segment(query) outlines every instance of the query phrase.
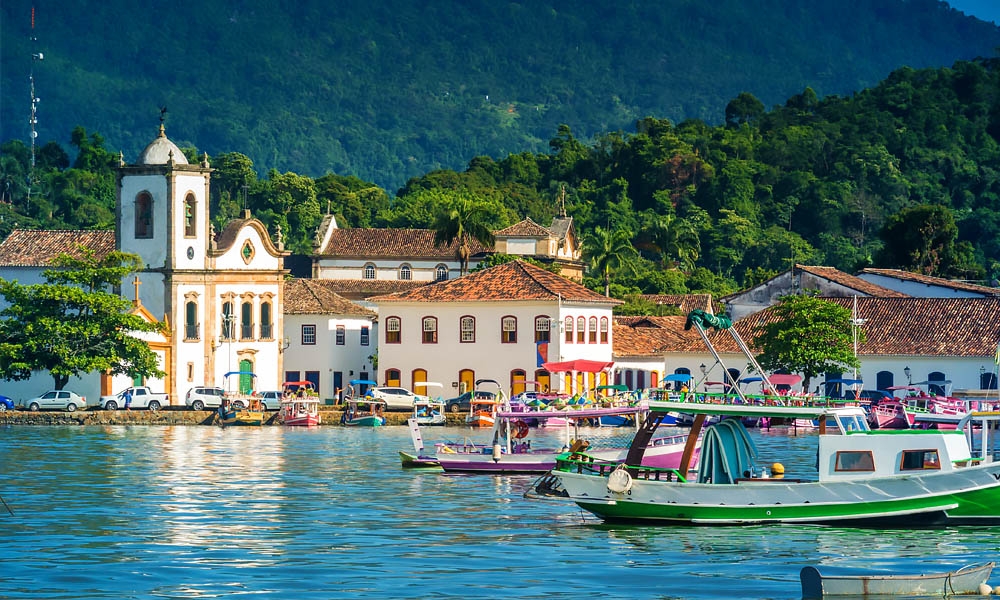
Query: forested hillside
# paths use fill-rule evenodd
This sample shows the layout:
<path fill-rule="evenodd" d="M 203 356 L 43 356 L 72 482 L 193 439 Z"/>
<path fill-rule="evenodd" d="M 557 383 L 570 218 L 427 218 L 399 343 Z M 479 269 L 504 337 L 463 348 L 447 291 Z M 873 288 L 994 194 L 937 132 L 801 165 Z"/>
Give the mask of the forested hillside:
<path fill-rule="evenodd" d="M 846 95 L 873 86 L 898 67 L 950 66 L 955 60 L 993 55 L 1000 42 L 999 28 L 963 15 L 934 0 L 691 0 L 611 2 L 358 0 L 279 2 L 248 0 L 178 4 L 133 0 L 8 0 L 0 4 L 0 140 L 29 140 L 29 70 L 35 73 L 40 144 L 54 140 L 70 150 L 69 132 L 78 126 L 102 135 L 109 150 L 132 160 L 155 132 L 160 106 L 168 107 L 167 127 L 177 144 L 195 146 L 213 155 L 240 151 L 263 172 L 273 169 L 316 177 L 329 173 L 371 181 L 392 194 L 409 179 L 437 168 L 461 169 L 474 155 L 502 158 L 511 153 L 543 152 L 559 124 L 566 124 L 583 141 L 613 130 L 632 131 L 638 119 L 701 120 L 713 125 L 722 123 L 725 106 L 742 91 L 752 93 L 768 108 L 809 87 L 819 96 Z M 35 29 L 31 29 L 31 5 L 36 6 Z M 34 51 L 44 53 L 43 61 L 31 61 Z"/>
<path fill-rule="evenodd" d="M 442 215 L 463 215 L 494 231 L 528 217 L 545 226 L 563 205 L 584 237 L 585 252 L 592 265 L 615 264 L 608 284 L 616 298 L 635 293 L 729 292 L 753 284 L 796 263 L 828 265 L 850 272 L 865 266 L 898 268 L 973 281 L 1000 277 L 1000 59 L 981 59 L 933 69 L 900 68 L 878 85 L 851 95 L 820 98 L 809 87 L 770 110 L 753 94 L 741 93 L 726 103 L 724 124 L 713 126 L 699 120 L 640 119 L 631 133 L 609 132 L 585 142 L 566 124 L 550 133 L 547 151 L 473 157 L 464 170 L 435 170 L 410 179 L 395 198 L 375 184 L 356 177 L 330 174 L 316 178 L 272 169 L 264 174 L 245 153 L 228 152 L 212 155 L 211 213 L 219 228 L 245 205 L 270 226 L 281 225 L 289 249 L 307 254 L 323 213 L 335 213 L 341 226 L 442 227 Z M 0 179 L 6 194 L 0 208 L 0 235 L 14 227 L 101 228 L 113 227 L 115 153 L 100 135 L 77 127 L 72 133 L 74 158 L 53 143 L 41 146 L 34 195 L 26 197 L 29 150 L 19 139 L 0 145 Z M 193 162 L 202 149 L 188 146 L 183 149 Z M 604 281 L 594 278 L 586 283 L 603 291 Z"/>

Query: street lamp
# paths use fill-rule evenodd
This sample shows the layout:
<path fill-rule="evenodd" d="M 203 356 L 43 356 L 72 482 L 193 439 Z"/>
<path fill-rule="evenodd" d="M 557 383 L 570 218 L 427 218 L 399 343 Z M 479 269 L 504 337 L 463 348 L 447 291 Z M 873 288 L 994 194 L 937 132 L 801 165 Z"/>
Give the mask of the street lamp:
<path fill-rule="evenodd" d="M 707 370 L 706 364 L 702 363 L 699 368 L 703 376 L 706 374 Z"/>
<path fill-rule="evenodd" d="M 907 378 L 908 381 L 908 385 L 912 384 L 911 370 L 909 366 L 904 367 L 904 373 Z"/>
<path fill-rule="evenodd" d="M 226 367 L 227 372 L 231 371 L 232 367 L 232 351 L 234 339 L 234 329 L 235 315 L 231 312 L 223 314 L 224 334 L 228 343 L 229 350 L 228 353 L 229 354 Z"/>

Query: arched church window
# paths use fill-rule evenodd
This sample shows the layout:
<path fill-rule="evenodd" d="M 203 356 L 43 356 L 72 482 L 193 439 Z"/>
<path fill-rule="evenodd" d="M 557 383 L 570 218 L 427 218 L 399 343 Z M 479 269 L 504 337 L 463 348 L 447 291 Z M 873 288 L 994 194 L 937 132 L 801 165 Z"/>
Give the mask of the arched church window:
<path fill-rule="evenodd" d="M 241 332 L 240 339 L 243 340 L 249 340 L 253 339 L 254 330 L 253 315 L 253 306 L 252 301 L 243 301 L 241 307 Z"/>
<path fill-rule="evenodd" d="M 147 192 L 142 192 L 136 197 L 135 204 L 135 239 L 149 239 L 153 237 L 153 219 L 152 208 L 153 200 L 151 195 Z"/>
<path fill-rule="evenodd" d="M 185 307 L 185 340 L 196 340 L 200 339 L 198 317 L 198 306 L 196 301 L 187 301 Z"/>
<path fill-rule="evenodd" d="M 196 217 L 196 200 L 193 193 L 188 193 L 184 203 L 184 233 L 185 237 L 196 237 L 197 224 Z"/>
<path fill-rule="evenodd" d="M 260 315 L 261 339 L 273 339 L 272 307 L 269 301 L 262 300 L 260 306 Z"/>

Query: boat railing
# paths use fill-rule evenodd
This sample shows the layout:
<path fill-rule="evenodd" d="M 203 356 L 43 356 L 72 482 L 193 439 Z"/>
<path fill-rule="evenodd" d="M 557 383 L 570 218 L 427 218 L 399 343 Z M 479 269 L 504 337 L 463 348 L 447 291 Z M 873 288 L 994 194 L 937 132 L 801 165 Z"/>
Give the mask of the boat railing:
<path fill-rule="evenodd" d="M 755 406 L 771 406 L 822 407 L 826 408 L 852 406 L 859 406 L 859 402 L 853 399 L 836 398 L 809 394 L 790 394 L 786 395 L 774 394 L 745 394 L 742 398 L 736 394 L 726 393 L 700 392 L 682 392 L 676 397 L 671 396 L 670 401 L 695 404 L 709 404 Z"/>
<path fill-rule="evenodd" d="M 596 459 L 591 455 L 581 452 L 567 452 L 556 456 L 556 470 L 592 474 L 600 476 L 606 476 L 616 469 L 621 467 L 622 463 L 614 461 Z M 670 468 L 639 466 L 635 467 L 629 466 L 628 469 L 634 478 L 646 480 L 687 482 L 678 470 Z"/>

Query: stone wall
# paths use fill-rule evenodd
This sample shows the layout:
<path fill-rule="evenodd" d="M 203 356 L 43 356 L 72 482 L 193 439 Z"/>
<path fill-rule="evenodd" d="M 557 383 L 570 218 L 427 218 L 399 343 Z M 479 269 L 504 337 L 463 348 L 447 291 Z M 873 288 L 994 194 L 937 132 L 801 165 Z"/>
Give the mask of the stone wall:
<path fill-rule="evenodd" d="M 220 424 L 216 411 L 198 411 L 178 409 L 166 409 L 157 411 L 136 410 L 130 411 L 106 411 L 98 410 L 78 411 L 71 413 L 60 411 L 10 411 L 0 412 L 0 425 L 216 425 Z M 342 410 L 320 410 L 322 424 L 340 426 Z M 412 413 L 404 412 L 386 412 L 387 425 L 405 425 Z M 447 414 L 448 425 L 460 426 L 465 424 L 465 413 L 461 414 Z M 264 425 L 280 425 L 279 412 L 268 412 Z"/>

